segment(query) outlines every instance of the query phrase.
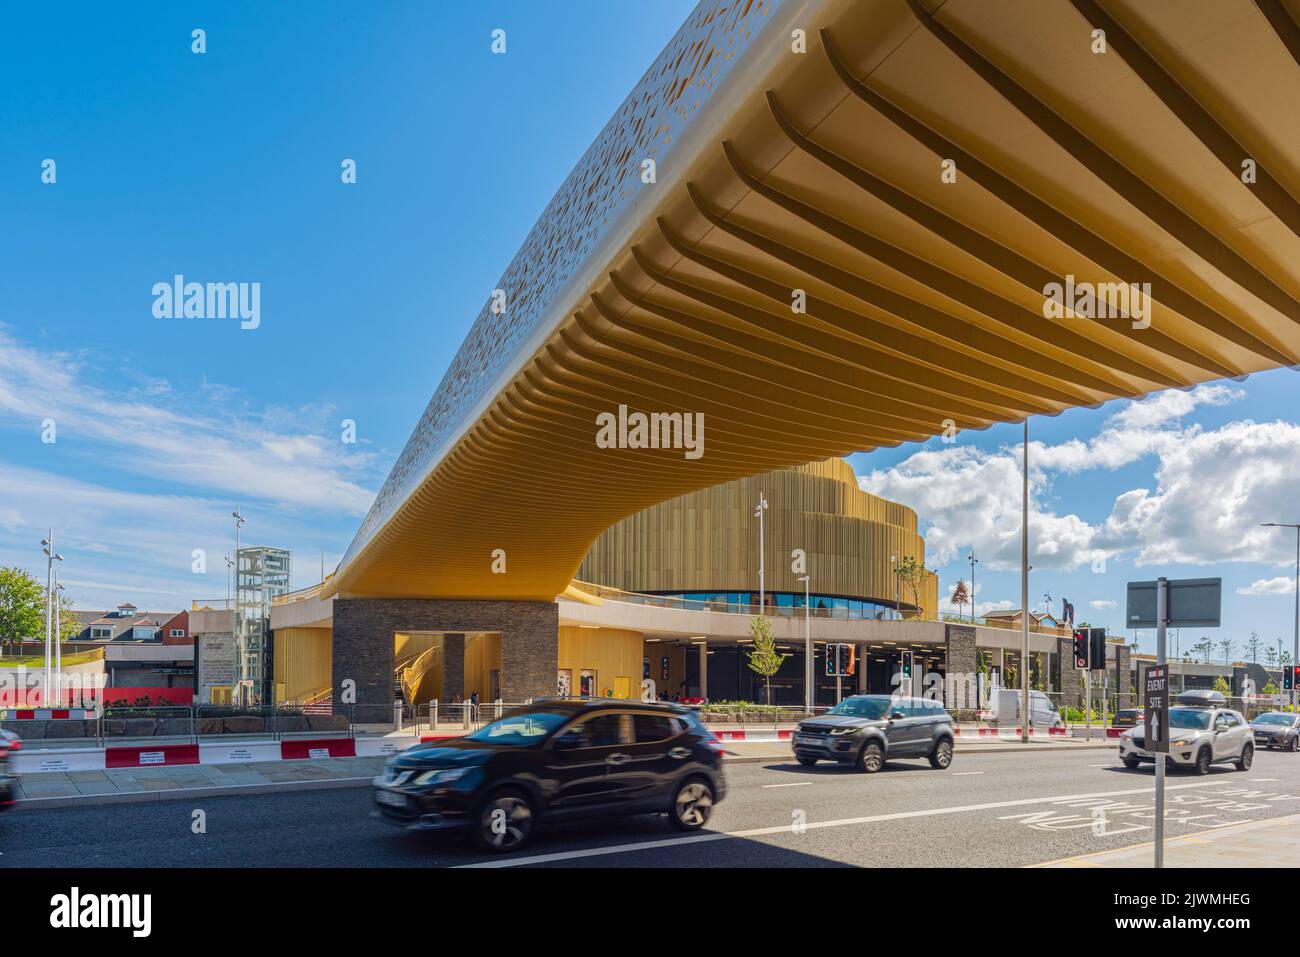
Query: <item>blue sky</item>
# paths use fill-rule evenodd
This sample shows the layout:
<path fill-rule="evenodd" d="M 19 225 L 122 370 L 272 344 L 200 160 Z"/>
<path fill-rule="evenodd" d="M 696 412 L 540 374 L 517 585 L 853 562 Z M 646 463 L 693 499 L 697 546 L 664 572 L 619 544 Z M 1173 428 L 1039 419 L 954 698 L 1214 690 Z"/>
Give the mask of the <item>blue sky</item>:
<path fill-rule="evenodd" d="M 335 564 L 500 273 L 565 175 L 694 5 L 684 0 L 643 4 L 566 0 L 561 18 L 554 3 L 133 4 L 54 17 L 42 6 L 11 6 L 0 42 L 0 252 L 9 278 L 0 305 L 0 563 L 40 568 L 39 538 L 54 526 L 72 599 L 81 607 L 106 607 L 122 599 L 165 610 L 224 593 L 234 505 L 248 517 L 244 541 L 291 547 L 299 586 Z M 1119 403 L 1032 422 L 1037 554 L 1030 596 L 1068 597 L 1094 623 L 1120 626 L 1125 580 L 1158 576 L 1223 575 L 1227 637 L 1290 635 L 1292 593 L 1284 588 L 1295 540 L 1253 528 L 1259 520 L 1300 521 L 1299 376 L 1284 370 L 1141 404 Z M 946 591 L 972 544 L 981 555 L 979 601 L 990 607 L 1017 604 L 1018 426 L 852 458 L 865 486 L 917 507 Z M 261 283 L 261 326 L 154 319 L 151 287 L 180 273 L 193 280 Z M 506 30 L 507 54 L 491 54 L 491 30 Z M 357 162 L 357 184 L 340 183 L 342 160 Z M 207 53 L 191 53 L 192 29 L 206 30 Z M 356 421 L 356 444 L 341 442 L 343 419 Z M 56 183 L 41 182 L 43 160 L 56 161 Z M 207 572 L 192 572 L 194 549 L 206 552 Z M 44 420 L 54 420 L 55 442 L 42 442 Z"/>

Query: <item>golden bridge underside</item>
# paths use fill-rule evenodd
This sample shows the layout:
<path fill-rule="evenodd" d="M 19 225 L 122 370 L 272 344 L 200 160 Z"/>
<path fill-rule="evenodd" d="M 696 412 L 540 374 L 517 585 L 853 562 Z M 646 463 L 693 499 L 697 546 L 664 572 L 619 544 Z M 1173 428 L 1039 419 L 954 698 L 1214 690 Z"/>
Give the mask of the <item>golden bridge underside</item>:
<path fill-rule="evenodd" d="M 1296 3 L 1265 0 L 961 0 L 832 2 L 813 5 L 804 54 L 786 50 L 685 170 L 658 170 L 660 183 L 643 187 L 644 221 L 562 323 L 413 494 L 334 579 L 337 590 L 350 595 L 549 599 L 563 590 L 596 538 L 618 520 L 664 499 L 754 473 L 1150 392 L 1300 363 L 1300 36 Z M 705 416 L 704 455 L 692 461 L 681 450 L 598 448 L 596 417 L 624 405 L 633 411 L 688 412 Z M 1150 283 L 1150 327 L 1126 318 L 1044 318 L 1044 289 L 1071 276 L 1079 283 Z M 493 573 L 494 549 L 504 550 L 505 573 Z M 1105 30 L 1105 52 L 1097 52 L 1093 30 Z"/>

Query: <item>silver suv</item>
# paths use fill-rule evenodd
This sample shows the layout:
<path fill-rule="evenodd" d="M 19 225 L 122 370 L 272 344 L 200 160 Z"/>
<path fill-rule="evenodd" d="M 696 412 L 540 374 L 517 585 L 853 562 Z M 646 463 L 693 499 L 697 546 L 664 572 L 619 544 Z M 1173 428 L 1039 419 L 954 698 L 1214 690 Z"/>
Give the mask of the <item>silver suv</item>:
<path fill-rule="evenodd" d="M 1212 765 L 1218 763 L 1233 763 L 1239 771 L 1248 771 L 1252 765 L 1254 749 L 1254 732 L 1240 713 L 1227 707 L 1223 694 L 1216 692 L 1184 692 L 1169 709 L 1170 748 L 1166 758 L 1168 766 L 1188 769 L 1202 775 L 1209 773 Z M 1134 770 L 1141 762 L 1155 762 L 1156 754 L 1144 749 L 1144 727 L 1140 725 L 1121 733 L 1119 752 L 1124 766 Z"/>

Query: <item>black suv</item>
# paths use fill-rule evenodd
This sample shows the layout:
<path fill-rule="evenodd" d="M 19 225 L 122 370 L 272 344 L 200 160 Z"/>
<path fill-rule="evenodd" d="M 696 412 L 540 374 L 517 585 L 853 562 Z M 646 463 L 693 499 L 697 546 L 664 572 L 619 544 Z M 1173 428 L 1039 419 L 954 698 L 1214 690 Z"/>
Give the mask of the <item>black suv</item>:
<path fill-rule="evenodd" d="M 490 852 L 513 851 L 525 844 L 537 820 L 666 813 L 678 829 L 695 830 L 708 823 L 714 804 L 725 796 L 721 744 L 692 710 L 674 705 L 602 699 L 590 700 L 554 699 L 522 707 L 464 737 L 414 746 L 392 757 L 374 783 L 374 799 L 383 818 L 402 827 L 426 830 L 468 829 L 477 845 Z"/>
<path fill-rule="evenodd" d="M 6 810 L 15 804 L 16 776 L 12 773 L 10 763 L 10 755 L 20 749 L 21 742 L 18 736 L 12 732 L 0 729 L 0 811 Z"/>
<path fill-rule="evenodd" d="M 833 760 L 872 773 L 880 770 L 887 759 L 899 757 L 928 758 L 932 767 L 945 770 L 952 762 L 954 735 L 952 719 L 940 702 L 917 698 L 883 695 L 856 695 L 845 699 L 824 716 L 801 722 L 792 738 L 792 748 L 800 765 L 812 766 L 819 760 Z"/>

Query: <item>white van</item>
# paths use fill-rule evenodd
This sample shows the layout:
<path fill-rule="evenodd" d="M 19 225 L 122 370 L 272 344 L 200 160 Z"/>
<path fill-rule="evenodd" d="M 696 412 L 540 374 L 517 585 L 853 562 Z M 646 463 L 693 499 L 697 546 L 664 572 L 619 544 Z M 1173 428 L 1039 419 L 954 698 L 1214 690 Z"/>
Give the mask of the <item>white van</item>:
<path fill-rule="evenodd" d="M 1021 691 L 1017 689 L 995 688 L 989 691 L 989 717 L 993 724 L 999 727 L 1015 727 L 1021 723 Z M 1045 692 L 1030 690 L 1029 695 L 1030 716 L 1029 727 L 1047 730 L 1064 727 L 1064 723 L 1052 699 Z"/>

